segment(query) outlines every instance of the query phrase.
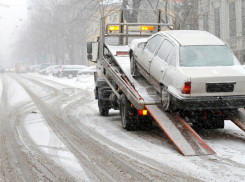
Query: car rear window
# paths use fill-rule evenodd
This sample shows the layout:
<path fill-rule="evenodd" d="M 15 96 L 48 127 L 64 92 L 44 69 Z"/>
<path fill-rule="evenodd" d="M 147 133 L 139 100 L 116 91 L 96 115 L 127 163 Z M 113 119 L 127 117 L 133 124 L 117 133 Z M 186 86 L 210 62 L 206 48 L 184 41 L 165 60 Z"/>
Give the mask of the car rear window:
<path fill-rule="evenodd" d="M 204 67 L 223 66 L 229 66 L 238 65 L 240 64 L 234 55 L 227 46 L 183 46 L 181 47 L 180 48 L 180 66 L 185 67 Z"/>

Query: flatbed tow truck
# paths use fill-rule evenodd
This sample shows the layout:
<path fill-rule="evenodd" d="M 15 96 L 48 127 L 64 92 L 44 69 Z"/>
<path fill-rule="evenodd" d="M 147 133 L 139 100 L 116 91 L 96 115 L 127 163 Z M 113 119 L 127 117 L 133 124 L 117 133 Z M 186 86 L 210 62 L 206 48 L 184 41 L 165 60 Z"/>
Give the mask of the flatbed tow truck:
<path fill-rule="evenodd" d="M 122 128 L 129 130 L 134 130 L 138 128 L 146 129 L 151 126 L 153 120 L 155 121 L 177 148 L 182 155 L 186 156 L 209 155 L 216 153 L 205 142 L 192 128 L 180 113 L 176 112 L 165 112 L 161 107 L 161 99 L 160 95 L 152 85 L 143 76 L 132 76 L 130 69 L 130 50 L 129 46 L 130 40 L 137 38 L 147 38 L 159 31 L 173 29 L 177 29 L 177 20 L 167 13 L 161 10 L 134 10 L 122 9 L 118 11 L 101 18 L 100 35 L 97 42 L 98 44 L 96 65 L 95 82 L 95 98 L 98 99 L 98 104 L 100 115 L 107 116 L 110 109 L 120 110 Z M 232 121 L 245 132 L 245 109 L 239 109 L 234 111 L 223 111 L 224 117 Z M 126 14 L 132 13 L 132 11 L 137 11 L 137 15 L 138 23 L 127 23 Z M 88 42 L 88 59 L 92 60 L 92 42 Z M 114 17 L 117 16 L 119 21 L 110 23 L 109 20 L 110 15 Z M 147 21 L 140 23 L 143 19 L 147 19 Z M 154 23 L 146 23 L 149 22 L 156 22 Z"/>

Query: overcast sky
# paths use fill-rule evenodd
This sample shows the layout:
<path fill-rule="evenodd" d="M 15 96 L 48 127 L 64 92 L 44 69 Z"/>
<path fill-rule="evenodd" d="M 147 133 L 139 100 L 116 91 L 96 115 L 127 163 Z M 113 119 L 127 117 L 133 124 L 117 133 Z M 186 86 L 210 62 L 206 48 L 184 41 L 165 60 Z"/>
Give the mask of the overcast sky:
<path fill-rule="evenodd" d="M 18 38 L 19 32 L 20 34 L 21 27 L 26 19 L 27 10 L 26 1 L 27 0 L 0 0 L 0 47 L 1 47 L 0 52 L 0 64 L 6 65 L 7 66 L 11 66 L 9 65 L 10 59 L 9 61 L 11 50 L 15 42 Z M 5 7 L 1 5 L 2 4 L 7 5 L 10 7 Z M 23 21 L 18 21 L 22 18 Z"/>

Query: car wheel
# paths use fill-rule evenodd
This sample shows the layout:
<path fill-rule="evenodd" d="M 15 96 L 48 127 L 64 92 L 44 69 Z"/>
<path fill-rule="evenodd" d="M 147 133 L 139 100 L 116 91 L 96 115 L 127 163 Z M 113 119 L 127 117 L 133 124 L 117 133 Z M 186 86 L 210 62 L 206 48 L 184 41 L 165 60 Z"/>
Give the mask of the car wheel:
<path fill-rule="evenodd" d="M 132 76 L 139 76 L 139 73 L 136 65 L 135 60 L 133 56 L 133 54 L 130 60 L 130 68 Z"/>
<path fill-rule="evenodd" d="M 73 74 L 68 74 L 68 79 L 72 79 L 73 78 Z"/>
<path fill-rule="evenodd" d="M 167 91 L 167 87 L 165 86 L 163 86 L 161 93 L 161 103 L 162 107 L 165 111 L 169 111 L 170 107 L 169 109 L 170 105 L 170 95 Z"/>
<path fill-rule="evenodd" d="M 63 77 L 62 74 L 59 74 L 58 77 L 61 78 Z"/>
<path fill-rule="evenodd" d="M 98 101 L 99 112 L 101 116 L 108 116 L 109 114 L 109 109 L 103 105 L 103 102 L 100 98 Z"/>

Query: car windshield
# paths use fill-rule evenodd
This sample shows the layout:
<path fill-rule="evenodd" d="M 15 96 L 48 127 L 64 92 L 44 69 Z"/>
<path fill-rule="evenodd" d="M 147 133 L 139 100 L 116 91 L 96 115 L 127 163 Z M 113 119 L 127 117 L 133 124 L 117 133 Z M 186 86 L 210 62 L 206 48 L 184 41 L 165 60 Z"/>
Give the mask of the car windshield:
<path fill-rule="evenodd" d="M 228 66 L 239 65 L 239 63 L 234 55 L 227 46 L 183 46 L 181 47 L 180 48 L 180 66 L 185 67 L 204 67 L 223 66 Z"/>

